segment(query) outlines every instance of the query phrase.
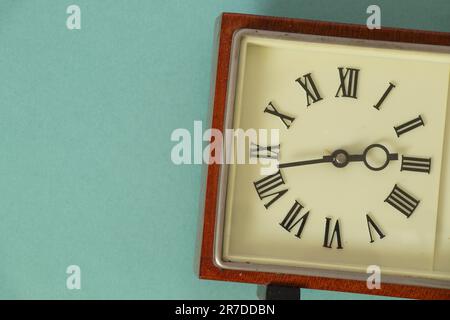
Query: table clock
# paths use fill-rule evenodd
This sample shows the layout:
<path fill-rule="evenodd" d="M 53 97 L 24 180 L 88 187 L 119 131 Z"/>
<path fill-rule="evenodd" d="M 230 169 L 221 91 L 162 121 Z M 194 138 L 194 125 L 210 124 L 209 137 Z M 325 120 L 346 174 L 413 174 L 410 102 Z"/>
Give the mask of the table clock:
<path fill-rule="evenodd" d="M 275 144 L 252 142 L 246 157 L 276 159 L 276 169 L 262 175 L 261 164 L 211 163 L 207 167 L 199 277 L 206 279 L 277 285 L 422 299 L 450 299 L 450 119 L 450 33 L 385 28 L 370 31 L 366 26 L 238 14 L 222 14 L 218 24 L 216 72 L 213 79 L 212 128 L 224 131 L 228 129 L 278 129 L 279 141 Z M 381 289 L 369 289 L 366 283 L 368 266 L 377 266 L 381 272 Z"/>

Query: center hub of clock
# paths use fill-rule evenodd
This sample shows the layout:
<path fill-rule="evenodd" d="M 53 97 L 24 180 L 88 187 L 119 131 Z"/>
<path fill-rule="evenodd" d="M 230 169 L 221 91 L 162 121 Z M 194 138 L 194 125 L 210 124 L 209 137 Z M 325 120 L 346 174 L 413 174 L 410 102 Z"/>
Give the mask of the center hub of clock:
<path fill-rule="evenodd" d="M 347 160 L 347 158 L 345 154 L 343 153 L 341 153 L 337 155 L 336 158 L 336 162 L 340 164 L 342 164 L 346 162 Z"/>
<path fill-rule="evenodd" d="M 341 150 L 336 150 L 332 155 L 332 162 L 336 167 L 341 168 L 345 167 L 349 162 L 349 154 L 344 150 L 339 149 Z"/>

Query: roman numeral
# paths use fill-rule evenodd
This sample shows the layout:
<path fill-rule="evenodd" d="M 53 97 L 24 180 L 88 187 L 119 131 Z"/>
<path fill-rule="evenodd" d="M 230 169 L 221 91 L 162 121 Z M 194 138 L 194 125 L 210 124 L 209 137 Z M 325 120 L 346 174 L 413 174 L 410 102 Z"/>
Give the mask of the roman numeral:
<path fill-rule="evenodd" d="M 261 146 L 253 143 L 251 144 L 250 153 L 250 157 L 255 158 L 276 159 L 279 157 L 280 145 L 272 146 Z"/>
<path fill-rule="evenodd" d="M 279 112 L 278 111 L 275 107 L 271 101 L 263 112 L 271 114 L 275 116 L 276 116 L 283 122 L 287 129 L 289 129 L 292 123 L 295 119 L 295 118 L 288 116 Z"/>
<path fill-rule="evenodd" d="M 418 158 L 414 157 L 402 156 L 401 171 L 409 171 L 427 173 L 429 174 L 431 169 L 431 158 Z"/>
<path fill-rule="evenodd" d="M 311 106 L 311 99 L 313 104 L 323 99 L 320 95 L 310 73 L 307 74 L 297 79 L 296 82 L 298 82 L 305 91 L 307 100 L 307 106 Z"/>
<path fill-rule="evenodd" d="M 283 228 L 289 232 L 291 232 L 294 227 L 299 226 L 296 235 L 296 237 L 300 239 L 305 225 L 307 221 L 309 215 L 309 211 L 304 214 L 299 219 L 298 217 L 301 211 L 304 207 L 297 201 L 296 200 L 294 204 L 291 208 L 288 213 L 280 224 Z"/>
<path fill-rule="evenodd" d="M 396 87 L 393 83 L 389 82 L 389 86 L 380 99 L 376 105 L 374 105 L 374 109 L 375 108 L 378 110 L 380 110 L 380 108 L 383 103 L 389 94 L 392 90 L 392 89 Z"/>
<path fill-rule="evenodd" d="M 367 224 L 370 237 L 370 243 L 372 243 L 375 241 L 372 234 L 372 229 L 374 229 L 378 235 L 380 239 L 383 239 L 385 236 L 378 225 L 377 225 L 369 215 L 370 214 L 366 214 Z"/>
<path fill-rule="evenodd" d="M 264 204 L 265 208 L 268 209 L 271 205 L 285 194 L 289 189 L 284 189 L 280 191 L 273 191 L 277 188 L 282 185 L 284 185 L 284 181 L 280 171 L 279 171 L 274 174 L 267 176 L 254 183 L 254 185 L 260 199 L 262 200 L 266 198 L 272 198 L 268 203 Z"/>
<path fill-rule="evenodd" d="M 328 248 L 332 248 L 333 243 L 336 238 L 337 244 L 337 249 L 343 249 L 341 235 L 339 220 L 339 218 L 336 222 L 332 232 L 331 238 L 330 239 L 331 222 L 332 218 L 326 218 L 325 231 L 323 246 L 324 247 Z"/>
<path fill-rule="evenodd" d="M 402 213 L 408 218 L 410 217 L 417 207 L 419 205 L 420 201 L 416 199 L 405 191 L 400 188 L 396 185 L 392 191 L 389 196 L 385 199 L 385 203 L 386 202 L 396 209 Z"/>
<path fill-rule="evenodd" d="M 359 69 L 349 68 L 345 68 L 346 70 L 344 74 L 344 68 L 339 67 L 340 86 L 336 94 L 336 98 L 337 97 L 341 96 L 338 94 L 342 93 L 341 97 L 348 97 L 357 99 L 357 89 L 358 81 Z"/>
<path fill-rule="evenodd" d="M 395 130 L 398 137 L 414 129 L 425 125 L 423 120 L 421 116 L 419 115 L 418 117 L 411 120 L 401 125 L 394 127 Z"/>

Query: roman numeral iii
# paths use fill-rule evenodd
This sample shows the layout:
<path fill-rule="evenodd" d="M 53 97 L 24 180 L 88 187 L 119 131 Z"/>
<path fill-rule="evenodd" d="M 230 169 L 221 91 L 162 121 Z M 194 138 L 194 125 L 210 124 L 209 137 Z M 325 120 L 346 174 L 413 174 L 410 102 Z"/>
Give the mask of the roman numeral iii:
<path fill-rule="evenodd" d="M 326 218 L 325 231 L 323 246 L 324 247 L 328 248 L 332 248 L 334 240 L 336 240 L 337 244 L 337 249 L 343 249 L 341 236 L 341 232 L 340 228 L 339 219 L 337 220 L 333 229 L 333 231 L 331 231 L 331 218 Z M 330 236 L 330 231 L 331 233 L 331 239 Z"/>
<path fill-rule="evenodd" d="M 296 237 L 300 239 L 305 225 L 307 221 L 309 215 L 309 211 L 304 214 L 300 217 L 298 218 L 299 215 L 301 211 L 304 207 L 297 201 L 296 200 L 294 204 L 291 208 L 288 213 L 280 224 L 283 228 L 289 232 L 291 232 L 297 225 L 298 227 Z"/>
<path fill-rule="evenodd" d="M 320 95 L 316 86 L 312 78 L 311 73 L 309 73 L 297 79 L 296 82 L 298 82 L 305 91 L 307 100 L 307 106 L 311 106 L 311 103 L 315 103 L 323 99 Z"/>
<path fill-rule="evenodd" d="M 291 117 L 279 112 L 275 107 L 272 102 L 270 102 L 264 111 L 264 113 L 268 113 L 272 115 L 276 116 L 283 122 L 287 129 L 289 129 L 292 123 L 295 119 L 296 118 Z"/>
<path fill-rule="evenodd" d="M 415 172 L 428 173 L 429 175 L 431 168 L 431 158 L 420 158 L 414 157 L 402 156 L 401 171 L 411 171 Z"/>
<path fill-rule="evenodd" d="M 359 69 L 349 68 L 345 68 L 339 67 L 338 69 L 339 71 L 340 85 L 336 94 L 336 97 L 347 97 L 357 99 L 357 91 L 358 83 Z"/>
<path fill-rule="evenodd" d="M 420 201 L 416 199 L 405 191 L 396 185 L 395 185 L 389 196 L 384 200 L 389 204 L 403 214 L 408 218 L 410 217 L 417 207 L 419 205 Z"/>
<path fill-rule="evenodd" d="M 280 149 L 280 145 L 270 146 L 261 146 L 253 143 L 251 144 L 250 153 L 250 157 L 255 158 L 276 159 L 278 159 Z"/>
<path fill-rule="evenodd" d="M 412 130 L 421 126 L 424 126 L 425 124 L 421 116 L 419 115 L 418 117 L 404 123 L 404 124 L 394 127 L 395 130 L 398 137 Z"/>
<path fill-rule="evenodd" d="M 285 184 L 282 176 L 280 170 L 274 174 L 269 175 L 255 182 L 254 183 L 255 188 L 260 199 L 262 200 L 266 198 L 270 198 L 270 201 L 264 205 L 267 210 L 271 205 L 285 194 L 289 189 L 285 189 L 278 191 L 274 191 L 279 187 Z"/>

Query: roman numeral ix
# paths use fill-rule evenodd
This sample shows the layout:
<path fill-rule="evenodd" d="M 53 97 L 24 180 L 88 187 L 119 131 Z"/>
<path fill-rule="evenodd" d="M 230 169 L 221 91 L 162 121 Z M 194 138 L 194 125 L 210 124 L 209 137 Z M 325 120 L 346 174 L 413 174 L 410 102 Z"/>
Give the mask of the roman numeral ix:
<path fill-rule="evenodd" d="M 300 217 L 298 217 L 301 211 L 304 207 L 297 201 L 296 200 L 294 204 L 291 208 L 288 213 L 280 224 L 283 228 L 289 232 L 291 232 L 294 227 L 298 226 L 296 237 L 300 239 L 305 225 L 307 221 L 309 215 L 309 211 L 304 214 Z"/>
<path fill-rule="evenodd" d="M 338 69 L 339 71 L 340 85 L 336 94 L 336 97 L 347 97 L 357 99 L 357 91 L 358 83 L 359 69 L 349 68 L 345 68 L 339 67 Z M 344 69 L 346 69 L 345 71 L 344 73 Z"/>
<path fill-rule="evenodd" d="M 394 127 L 395 130 L 398 137 L 412 130 L 421 126 L 425 126 L 425 124 L 421 116 L 419 115 L 418 117 L 404 123 L 404 124 Z"/>
<path fill-rule="evenodd" d="M 408 218 L 410 217 L 417 207 L 419 205 L 420 201 L 416 199 L 405 191 L 396 185 L 395 185 L 389 196 L 384 200 L 389 204 L 396 209 L 402 213 Z"/>
<path fill-rule="evenodd" d="M 289 189 L 285 189 L 278 191 L 274 191 L 279 187 L 285 184 L 282 176 L 280 170 L 274 174 L 269 175 L 255 182 L 254 183 L 255 188 L 260 199 L 262 200 L 266 198 L 270 198 L 270 201 L 264 205 L 267 210 L 271 205 L 285 194 Z"/>
<path fill-rule="evenodd" d="M 309 73 L 297 79 L 296 82 L 298 82 L 305 91 L 307 100 L 307 105 L 308 107 L 312 104 L 310 103 L 315 103 L 323 99 L 320 95 L 318 90 L 312 78 L 311 73 Z"/>
<path fill-rule="evenodd" d="M 410 171 L 415 172 L 428 173 L 429 175 L 431 168 L 431 158 L 420 158 L 414 157 L 402 156 L 401 171 Z"/>
<path fill-rule="evenodd" d="M 326 218 L 325 231 L 323 246 L 324 247 L 328 248 L 332 248 L 334 240 L 336 239 L 337 243 L 337 249 L 343 249 L 341 235 L 341 231 L 340 229 L 339 218 L 336 222 L 334 227 L 330 239 L 331 225 L 331 218 Z"/>
<path fill-rule="evenodd" d="M 279 112 L 275 107 L 272 102 L 270 102 L 264 111 L 264 113 L 268 113 L 278 117 L 284 124 L 285 125 L 287 129 L 289 129 L 292 123 L 295 119 L 296 118 L 291 117 Z"/>
<path fill-rule="evenodd" d="M 270 146 L 261 146 L 253 143 L 251 144 L 250 153 L 250 157 L 255 158 L 276 159 L 279 157 L 280 145 Z"/>

